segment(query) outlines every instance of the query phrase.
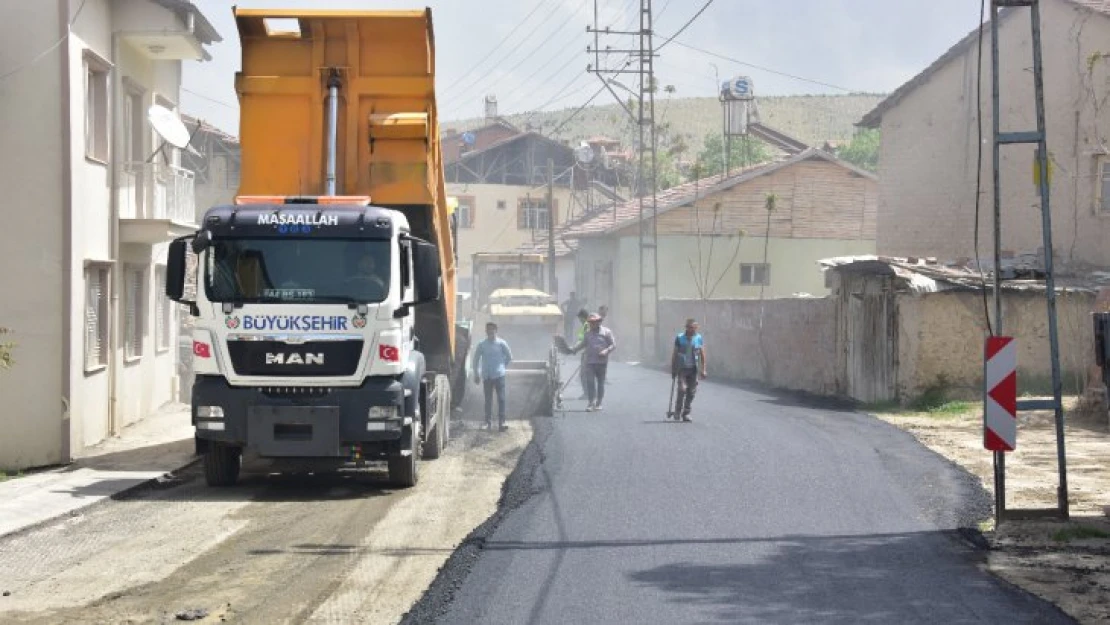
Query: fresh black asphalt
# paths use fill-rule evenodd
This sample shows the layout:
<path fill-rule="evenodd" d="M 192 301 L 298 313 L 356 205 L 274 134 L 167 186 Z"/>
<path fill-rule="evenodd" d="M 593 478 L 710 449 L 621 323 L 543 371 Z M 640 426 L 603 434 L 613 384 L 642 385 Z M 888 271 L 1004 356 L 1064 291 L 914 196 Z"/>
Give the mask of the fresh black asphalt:
<path fill-rule="evenodd" d="M 454 624 L 685 623 L 1072 623 L 1053 606 L 1010 586 L 982 570 L 983 553 L 959 537 L 989 514 L 988 498 L 973 478 L 902 432 L 874 418 L 823 403 L 711 383 L 700 386 L 692 424 L 665 420 L 670 375 L 643 368 L 614 364 L 604 412 L 584 413 L 584 402 L 568 402 L 568 413 L 536 420 L 536 438 L 507 484 L 502 508 L 456 552 L 405 622 Z"/>

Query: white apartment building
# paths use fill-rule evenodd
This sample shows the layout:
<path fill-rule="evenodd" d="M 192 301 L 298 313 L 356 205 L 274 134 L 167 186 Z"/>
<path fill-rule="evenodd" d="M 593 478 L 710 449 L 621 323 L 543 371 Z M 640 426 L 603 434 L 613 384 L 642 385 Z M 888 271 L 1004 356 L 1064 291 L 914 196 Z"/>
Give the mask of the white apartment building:
<path fill-rule="evenodd" d="M 188 0 L 0 0 L 0 16 L 8 25 L 0 45 L 0 185 L 9 199 L 3 212 L 7 234 L 0 245 L 0 325 L 13 331 L 15 367 L 0 375 L 0 470 L 65 463 L 95 444 L 174 399 L 177 312 L 163 296 L 166 242 L 195 228 L 194 174 L 180 167 L 180 154 L 171 147 L 156 153 L 161 141 L 148 124 L 146 112 L 155 103 L 176 110 L 181 86 L 182 62 L 206 60 L 205 46 L 221 39 L 201 12 Z"/>

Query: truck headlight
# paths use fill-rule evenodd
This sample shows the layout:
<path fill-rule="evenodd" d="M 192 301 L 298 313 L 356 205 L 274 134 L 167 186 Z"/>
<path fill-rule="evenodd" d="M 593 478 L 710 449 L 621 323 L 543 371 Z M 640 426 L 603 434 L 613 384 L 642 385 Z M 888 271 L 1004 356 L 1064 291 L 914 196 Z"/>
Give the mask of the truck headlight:
<path fill-rule="evenodd" d="M 224 412 L 221 406 L 197 406 L 197 417 L 205 419 L 224 419 Z"/>
<path fill-rule="evenodd" d="M 368 411 L 368 419 L 373 420 L 380 420 L 397 418 L 398 410 L 396 406 L 371 406 Z"/>

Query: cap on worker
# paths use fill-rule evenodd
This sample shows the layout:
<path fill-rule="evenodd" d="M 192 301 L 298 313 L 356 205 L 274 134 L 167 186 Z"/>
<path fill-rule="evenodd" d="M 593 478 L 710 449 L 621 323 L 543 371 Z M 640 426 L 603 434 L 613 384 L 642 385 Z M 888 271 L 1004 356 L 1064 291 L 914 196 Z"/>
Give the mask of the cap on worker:
<path fill-rule="evenodd" d="M 594 314 L 590 314 L 587 320 L 590 323 L 600 322 L 602 318 L 597 314 L 593 313 Z"/>

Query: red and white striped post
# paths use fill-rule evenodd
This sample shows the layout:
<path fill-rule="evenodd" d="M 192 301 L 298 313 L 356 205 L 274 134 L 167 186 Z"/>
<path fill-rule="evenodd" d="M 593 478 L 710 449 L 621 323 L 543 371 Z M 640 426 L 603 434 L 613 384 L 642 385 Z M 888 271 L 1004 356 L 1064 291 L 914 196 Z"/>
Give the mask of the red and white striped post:
<path fill-rule="evenodd" d="M 986 339 L 985 359 L 984 445 L 987 450 L 999 452 L 1013 451 L 1016 447 L 1017 427 L 1017 406 L 1016 343 L 1012 337 L 994 336 Z"/>

